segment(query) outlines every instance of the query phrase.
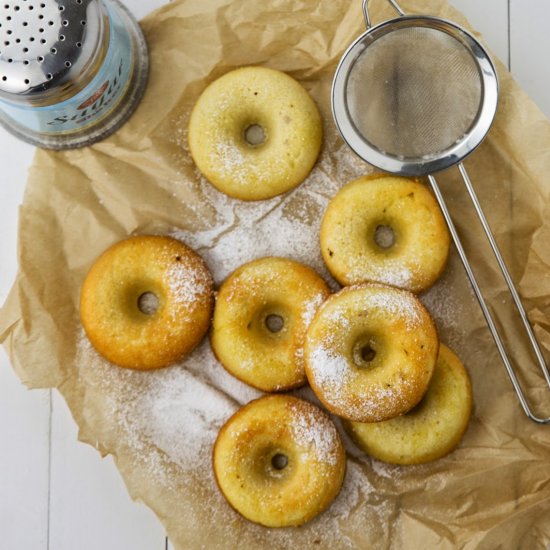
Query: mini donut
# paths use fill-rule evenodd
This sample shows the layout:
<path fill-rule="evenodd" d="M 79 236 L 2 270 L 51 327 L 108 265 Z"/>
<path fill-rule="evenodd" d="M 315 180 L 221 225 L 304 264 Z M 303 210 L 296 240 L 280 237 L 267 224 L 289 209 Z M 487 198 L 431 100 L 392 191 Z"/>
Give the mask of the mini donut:
<path fill-rule="evenodd" d="M 268 527 L 298 526 L 310 520 L 326 509 L 337 495 L 343 483 L 346 463 L 344 448 L 336 427 L 327 415 L 317 407 L 306 401 L 289 395 L 268 395 L 251 402 L 236 412 L 220 430 L 213 451 L 213 469 L 219 488 L 231 506 L 247 519 Z"/>
<path fill-rule="evenodd" d="M 226 279 L 219 290 L 215 306 L 211 336 L 211 344 L 217 358 L 230 373 L 251 386 L 266 392 L 281 391 L 301 386 L 306 383 L 304 367 L 303 348 L 307 328 L 317 309 L 331 293 L 325 281 L 310 268 L 290 259 L 269 257 L 255 260 L 240 267 Z"/>
<path fill-rule="evenodd" d="M 343 418 L 359 422 L 377 422 L 405 413 L 418 403 L 426 391 L 436 362 L 439 342 L 436 328 L 430 315 L 413 293 L 380 284 L 368 283 L 345 288 L 328 299 L 318 311 L 308 329 L 305 346 L 306 374 L 313 391 L 329 411 Z"/>
<path fill-rule="evenodd" d="M 448 347 L 441 345 L 435 369 L 427 391 L 418 405 L 405 414 L 382 422 L 370 423 L 344 422 L 346 429 L 360 448 L 376 459 L 395 464 L 418 464 L 437 459 L 451 452 L 459 443 L 468 425 L 472 407 L 472 392 L 470 380 L 467 372 L 460 360 Z"/>
<path fill-rule="evenodd" d="M 110 362 L 122 367 L 145 370 L 163 367 L 177 361 L 190 352 L 200 341 L 208 330 L 213 304 L 213 282 L 212 277 L 202 258 L 182 242 L 170 237 L 146 235 L 128 238 L 110 247 L 95 262 L 88 273 L 82 286 L 80 300 L 80 318 L 86 334 L 95 349 Z"/>
<path fill-rule="evenodd" d="M 214 81 L 203 91 L 192 111 L 189 124 L 188 139 L 191 154 L 195 163 L 204 176 L 219 190 L 234 198 L 245 200 L 267 199 L 285 192 L 297 186 L 306 178 L 316 161 L 322 143 L 322 124 L 319 112 L 314 102 L 307 92 L 296 80 L 282 72 L 262 67 L 246 67 L 231 71 Z"/>
<path fill-rule="evenodd" d="M 368 281 L 385 283 L 418 293 L 430 287 L 441 275 L 446 265 L 450 244 L 449 232 L 436 200 L 426 187 L 416 180 L 380 174 L 359 178 L 347 184 L 331 200 L 323 217 L 320 234 L 322 256 L 330 272 L 341 285 L 350 285 Z"/>

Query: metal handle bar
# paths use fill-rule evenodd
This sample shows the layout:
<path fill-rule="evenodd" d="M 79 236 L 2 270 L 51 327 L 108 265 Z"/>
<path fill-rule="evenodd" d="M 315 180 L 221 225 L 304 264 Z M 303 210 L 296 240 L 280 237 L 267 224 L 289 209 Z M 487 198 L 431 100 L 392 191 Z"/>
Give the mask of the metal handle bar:
<path fill-rule="evenodd" d="M 519 382 L 494 321 L 485 301 L 461 242 L 441 192 L 434 176 L 429 174 L 428 178 L 448 226 L 454 243 L 487 323 L 490 331 L 525 414 L 533 421 L 540 424 L 550 424 L 550 417 L 542 418 L 535 415 L 532 411 Z M 458 167 L 485 232 L 513 298 L 529 337 L 538 360 L 547 382 L 550 387 L 550 376 L 539 346 L 537 342 L 518 294 L 480 205 L 470 180 L 462 163 Z"/>
<path fill-rule="evenodd" d="M 367 29 L 371 28 L 372 25 L 368 9 L 368 4 L 369 0 L 363 0 L 362 4 L 362 8 L 365 21 Z M 395 0 L 387 0 L 392 6 L 400 16 L 404 16 L 405 12 L 403 11 Z"/>

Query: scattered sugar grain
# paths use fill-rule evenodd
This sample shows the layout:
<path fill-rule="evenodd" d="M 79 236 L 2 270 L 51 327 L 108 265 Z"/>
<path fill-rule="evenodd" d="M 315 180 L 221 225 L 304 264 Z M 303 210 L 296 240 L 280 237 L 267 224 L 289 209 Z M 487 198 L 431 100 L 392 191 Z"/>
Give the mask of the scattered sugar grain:
<path fill-rule="evenodd" d="M 196 303 L 198 299 L 206 295 L 209 289 L 209 282 L 205 273 L 198 267 L 186 265 L 182 262 L 173 262 L 170 266 L 167 272 L 166 278 L 169 289 L 176 302 L 192 305 Z"/>
<path fill-rule="evenodd" d="M 335 428 L 328 418 L 321 414 L 317 410 L 311 411 L 301 407 L 295 412 L 291 420 L 291 429 L 297 444 L 302 447 L 314 449 L 316 458 L 320 462 L 335 466 L 338 461 L 338 434 Z"/>
<path fill-rule="evenodd" d="M 303 263 L 313 268 L 331 284 L 333 288 L 337 286 L 329 274 L 323 262 L 318 243 L 318 235 L 321 219 L 321 215 L 312 223 L 306 223 L 301 218 L 301 211 L 296 212 L 287 206 L 293 201 L 292 193 L 270 199 L 266 201 L 250 202 L 237 201 L 216 190 L 201 176 L 201 191 L 216 210 L 217 218 L 211 228 L 206 231 L 179 231 L 172 234 L 191 246 L 203 256 L 213 273 L 215 281 L 219 284 L 238 267 L 247 262 L 261 257 L 272 256 L 287 257 Z M 322 174 L 320 168 L 316 167 L 308 179 L 302 185 L 299 190 L 303 197 L 303 201 L 319 212 L 323 212 L 329 200 L 311 189 Z M 299 209 L 307 207 L 303 203 Z"/>
<path fill-rule="evenodd" d="M 148 391 L 136 399 L 136 410 L 140 411 L 137 428 L 158 448 L 162 450 L 183 469 L 193 469 L 198 458 L 209 457 L 219 429 L 237 407 L 235 403 L 217 389 L 194 376 L 184 369 L 171 368 L 162 373 Z"/>
<path fill-rule="evenodd" d="M 314 375 L 315 381 L 324 388 L 330 388 L 334 389 L 341 386 L 349 376 L 351 369 L 345 357 L 326 348 L 322 345 L 318 345 L 312 351 L 309 357 L 311 369 Z"/>
<path fill-rule="evenodd" d="M 325 295 L 319 293 L 306 302 L 304 305 L 302 313 L 302 321 L 305 327 L 309 327 L 317 311 L 324 301 L 325 299 Z"/>
<path fill-rule="evenodd" d="M 390 260 L 386 260 L 383 266 L 377 266 L 371 262 L 367 267 L 368 275 L 368 279 L 379 281 L 400 288 L 409 288 L 413 277 L 413 274 L 407 266 L 396 264 Z M 353 267 L 350 271 L 349 278 L 355 281 L 361 281 L 365 279 L 365 266 L 361 264 Z"/>
<path fill-rule="evenodd" d="M 453 349 L 457 351 L 464 349 L 467 343 L 467 339 L 468 315 L 464 304 L 465 300 L 460 297 L 449 281 L 444 278 L 438 281 L 426 292 L 420 297 L 423 303 L 435 320 L 441 335 L 442 340 Z M 472 302 L 476 299 L 472 296 L 468 296 Z"/>
<path fill-rule="evenodd" d="M 421 319 L 419 311 L 419 304 L 409 294 L 402 292 L 389 289 L 378 293 L 374 293 L 369 296 L 367 307 L 375 307 L 387 312 L 392 316 L 398 316 L 406 321 L 407 328 L 412 330 L 421 324 Z"/>

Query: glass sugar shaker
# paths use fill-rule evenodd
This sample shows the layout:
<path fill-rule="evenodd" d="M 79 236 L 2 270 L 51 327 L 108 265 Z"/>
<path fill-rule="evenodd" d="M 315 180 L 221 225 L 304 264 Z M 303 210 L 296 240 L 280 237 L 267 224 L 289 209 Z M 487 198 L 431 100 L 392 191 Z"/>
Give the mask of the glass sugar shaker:
<path fill-rule="evenodd" d="M 81 147 L 105 138 L 121 126 L 135 109 L 144 92 L 148 73 L 148 57 L 147 46 L 139 25 L 125 7 L 117 0 L 0 0 L 0 124 L 19 138 L 43 148 L 62 149 Z"/>

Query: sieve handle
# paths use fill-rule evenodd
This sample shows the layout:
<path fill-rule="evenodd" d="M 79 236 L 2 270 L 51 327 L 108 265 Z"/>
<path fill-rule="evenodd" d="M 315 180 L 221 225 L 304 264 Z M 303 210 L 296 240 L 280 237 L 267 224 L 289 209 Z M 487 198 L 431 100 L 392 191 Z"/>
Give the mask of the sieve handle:
<path fill-rule="evenodd" d="M 541 424 L 550 424 L 550 418 L 540 418 L 533 413 L 523 391 L 491 314 L 483 296 L 465 252 L 439 187 L 434 177 L 430 174 L 428 178 L 448 226 L 454 243 L 460 258 L 485 318 L 500 355 L 521 405 L 526 415 L 535 422 Z M 467 189 L 502 272 L 523 322 L 538 360 L 547 382 L 550 386 L 550 376 L 539 346 L 536 340 L 518 293 L 513 283 L 508 270 L 488 224 L 467 173 L 461 162 L 458 166 Z"/>
<path fill-rule="evenodd" d="M 372 25 L 368 9 L 369 0 L 363 0 L 362 4 L 362 8 L 366 26 L 367 29 L 371 29 Z M 395 0 L 387 0 L 400 16 L 404 16 L 405 12 L 403 11 Z"/>

